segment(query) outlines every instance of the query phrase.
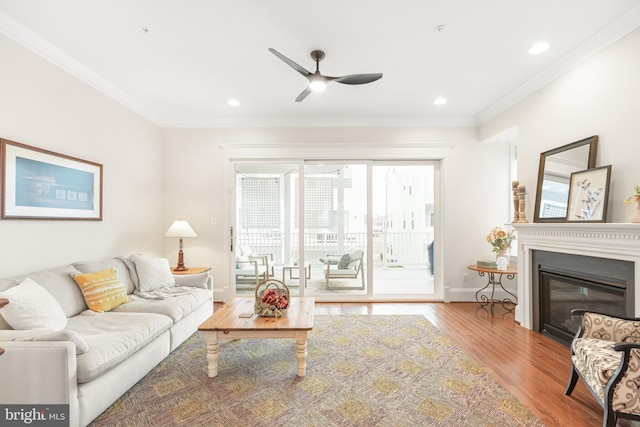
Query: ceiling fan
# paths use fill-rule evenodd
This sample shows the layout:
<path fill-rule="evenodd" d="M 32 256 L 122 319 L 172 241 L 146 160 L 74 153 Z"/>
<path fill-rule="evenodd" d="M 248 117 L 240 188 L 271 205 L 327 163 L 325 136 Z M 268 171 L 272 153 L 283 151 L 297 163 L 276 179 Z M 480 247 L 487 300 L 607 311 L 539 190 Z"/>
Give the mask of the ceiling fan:
<path fill-rule="evenodd" d="M 312 73 L 272 48 L 268 49 L 271 52 L 306 78 L 309 82 L 308 87 L 299 94 L 294 102 L 299 102 L 306 98 L 312 92 L 318 92 L 324 90 L 327 84 L 333 81 L 344 84 L 355 85 L 370 83 L 379 79 L 384 75 L 381 73 L 355 74 L 338 77 L 333 77 L 322 75 L 319 70 L 319 62 L 325 57 L 325 53 L 320 50 L 315 50 L 310 53 L 311 57 L 316 63 L 316 71 Z"/>

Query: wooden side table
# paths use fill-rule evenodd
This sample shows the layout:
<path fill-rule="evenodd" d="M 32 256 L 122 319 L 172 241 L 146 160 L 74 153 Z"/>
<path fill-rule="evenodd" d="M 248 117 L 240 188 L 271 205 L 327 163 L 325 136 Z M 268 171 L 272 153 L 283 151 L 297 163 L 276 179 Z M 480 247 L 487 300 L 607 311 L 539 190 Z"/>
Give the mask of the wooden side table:
<path fill-rule="evenodd" d="M 197 274 L 211 270 L 211 268 L 209 267 L 189 267 L 187 270 L 183 271 L 176 271 L 173 269 L 171 269 L 172 274 L 177 275 L 184 275 Z"/>
<path fill-rule="evenodd" d="M 476 292 L 476 301 L 483 307 L 490 304 L 491 313 L 493 314 L 494 306 L 495 303 L 499 303 L 508 311 L 513 311 L 518 302 L 517 300 L 517 296 L 506 290 L 502 284 L 502 276 L 506 275 L 507 279 L 514 279 L 517 273 L 516 269 L 509 266 L 506 270 L 501 270 L 490 268 L 479 267 L 476 265 L 469 265 L 468 269 L 478 272 L 479 276 L 483 277 L 486 273 L 488 277 L 488 284 Z M 513 300 L 509 297 L 502 299 L 503 300 L 495 298 L 495 294 L 496 286 L 498 286 L 505 292 L 513 298 Z M 491 286 L 491 292 L 490 297 L 481 293 L 489 288 Z"/>

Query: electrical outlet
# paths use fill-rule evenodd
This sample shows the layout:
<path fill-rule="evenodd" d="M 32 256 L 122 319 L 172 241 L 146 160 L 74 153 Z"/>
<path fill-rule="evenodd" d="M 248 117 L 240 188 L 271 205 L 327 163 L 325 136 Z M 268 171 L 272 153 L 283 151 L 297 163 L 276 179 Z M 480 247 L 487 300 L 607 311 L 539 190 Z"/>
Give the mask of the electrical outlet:
<path fill-rule="evenodd" d="M 462 279 L 463 281 L 467 281 L 468 279 L 468 275 L 467 273 L 463 273 L 462 275 Z"/>

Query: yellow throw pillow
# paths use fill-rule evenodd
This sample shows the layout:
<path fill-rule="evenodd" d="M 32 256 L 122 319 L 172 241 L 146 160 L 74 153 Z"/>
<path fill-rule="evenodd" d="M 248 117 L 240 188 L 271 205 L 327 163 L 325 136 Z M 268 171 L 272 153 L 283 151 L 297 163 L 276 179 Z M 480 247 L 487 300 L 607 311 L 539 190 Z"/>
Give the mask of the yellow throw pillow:
<path fill-rule="evenodd" d="M 79 286 L 89 309 L 96 312 L 102 312 L 109 311 L 117 306 L 130 301 L 124 285 L 119 279 L 115 270 L 113 268 L 92 273 L 82 274 L 72 274 L 73 278 Z"/>

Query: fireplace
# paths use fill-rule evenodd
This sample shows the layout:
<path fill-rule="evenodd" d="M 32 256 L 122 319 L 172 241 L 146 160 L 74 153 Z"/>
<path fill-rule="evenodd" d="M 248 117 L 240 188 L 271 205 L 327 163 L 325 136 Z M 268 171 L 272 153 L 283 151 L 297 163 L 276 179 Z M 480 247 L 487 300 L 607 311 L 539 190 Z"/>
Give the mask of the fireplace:
<path fill-rule="evenodd" d="M 513 224 L 517 231 L 518 256 L 517 260 L 518 270 L 517 279 L 519 303 L 515 311 L 515 321 L 525 328 L 542 331 L 552 325 L 571 332 L 574 325 L 567 319 L 565 306 L 569 299 L 577 305 L 590 304 L 587 309 L 606 308 L 618 314 L 622 313 L 632 317 L 640 317 L 640 286 L 635 286 L 635 278 L 640 277 L 640 224 L 598 223 L 537 223 L 533 224 Z M 548 292 L 552 309 L 549 315 L 541 321 L 540 306 L 544 292 Z M 537 266 L 543 264 L 542 273 Z M 548 290 L 542 290 L 542 286 L 549 286 Z M 607 267 L 612 260 L 616 262 Z M 566 254 L 569 258 L 560 258 Z M 589 271 L 593 266 L 596 271 Z M 585 299 L 593 296 L 590 301 Z M 560 262 L 555 263 L 556 257 Z"/>
<path fill-rule="evenodd" d="M 634 263 L 629 261 L 553 252 L 548 251 L 534 250 L 531 257 L 533 266 L 532 270 L 534 329 L 568 346 L 579 326 L 579 319 L 571 315 L 572 310 L 578 308 L 586 309 L 616 316 L 633 316 L 635 312 L 633 294 L 634 296 Z"/>

